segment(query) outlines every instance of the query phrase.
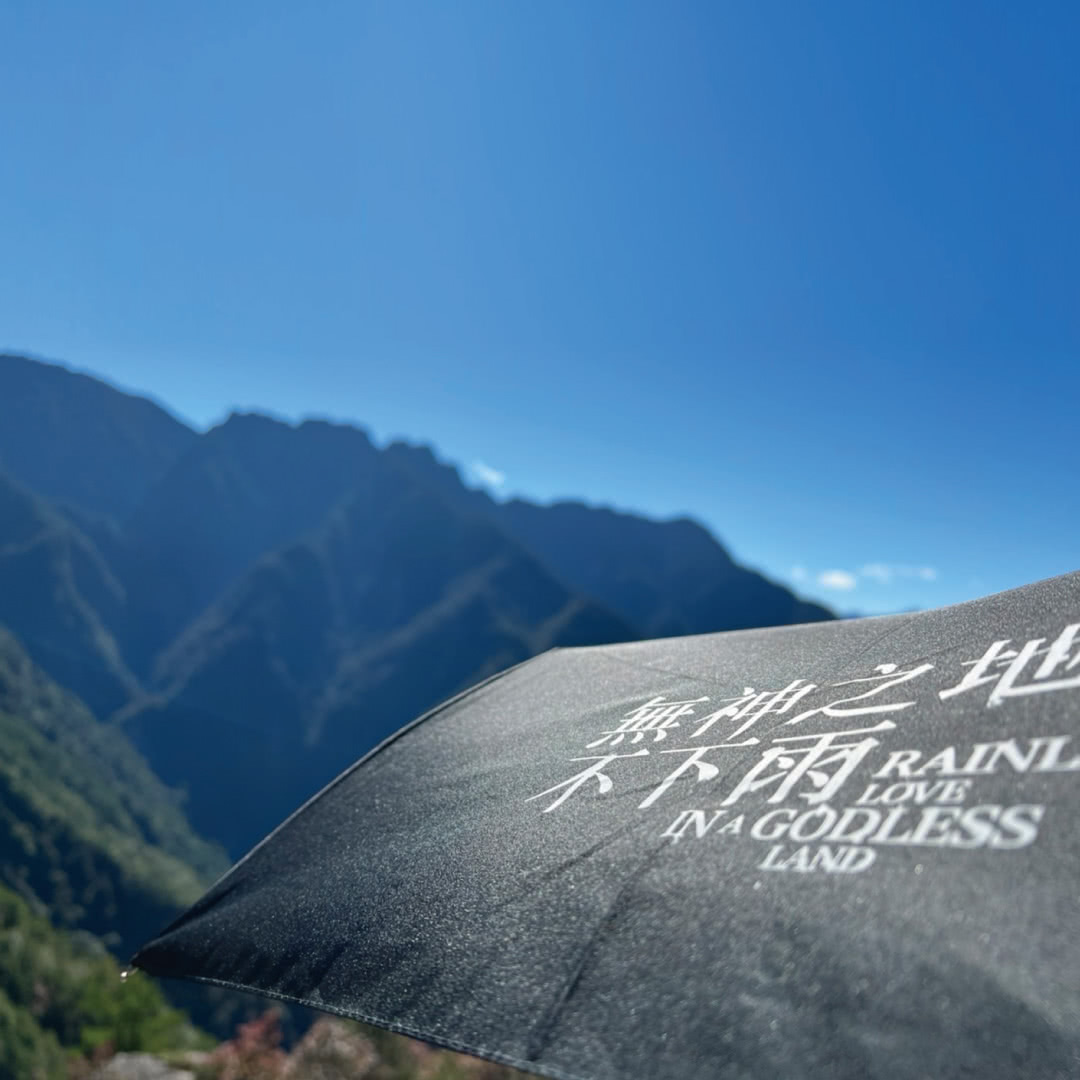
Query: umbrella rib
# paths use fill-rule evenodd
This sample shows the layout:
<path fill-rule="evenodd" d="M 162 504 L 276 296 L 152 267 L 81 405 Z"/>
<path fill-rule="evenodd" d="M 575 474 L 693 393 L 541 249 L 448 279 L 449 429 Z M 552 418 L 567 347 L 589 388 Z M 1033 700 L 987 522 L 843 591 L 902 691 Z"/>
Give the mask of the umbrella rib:
<path fill-rule="evenodd" d="M 232 877 L 265 846 L 302 814 L 382 751 L 418 726 L 460 703 L 495 682 L 538 660 L 546 654 L 539 654 L 494 674 L 437 705 L 385 739 L 308 799 L 214 882 L 199 901 L 190 909 L 179 916 L 150 941 L 139 949 L 129 962 L 133 967 L 143 968 L 143 957 L 159 940 L 189 920 L 211 896 L 217 903 L 232 888 L 225 883 Z M 219 888 L 226 888 L 225 893 L 218 894 Z"/>
<path fill-rule="evenodd" d="M 526 1050 L 526 1061 L 533 1062 L 544 1052 L 550 1042 L 559 1019 L 576 991 L 593 955 L 607 931 L 621 915 L 626 895 L 647 871 L 651 869 L 657 858 L 666 845 L 662 842 L 650 850 L 628 878 L 622 884 L 583 948 L 572 973 L 555 1002 L 530 1035 Z"/>

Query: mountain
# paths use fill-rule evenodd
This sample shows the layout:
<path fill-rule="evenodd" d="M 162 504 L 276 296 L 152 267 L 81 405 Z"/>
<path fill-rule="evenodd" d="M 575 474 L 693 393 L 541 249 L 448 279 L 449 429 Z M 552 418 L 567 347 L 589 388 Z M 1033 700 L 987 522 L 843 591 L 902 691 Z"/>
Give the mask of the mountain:
<path fill-rule="evenodd" d="M 102 935 L 119 933 L 122 948 L 136 945 L 200 893 L 205 884 L 226 867 L 223 852 L 194 835 L 180 807 L 178 796 L 163 785 L 120 730 L 99 723 L 79 700 L 42 674 L 12 634 L 0 627 L 0 882 L 44 906 L 58 925 L 84 929 Z"/>
<path fill-rule="evenodd" d="M 550 647 L 831 618 L 832 614 L 738 564 L 707 530 L 692 520 L 660 521 L 579 503 L 500 502 L 463 484 L 459 473 L 428 448 L 395 443 L 381 449 L 358 427 L 313 420 L 294 425 L 257 414 L 238 413 L 203 434 L 193 432 L 156 405 L 59 367 L 7 356 L 0 366 L 0 457 L 10 475 L 0 478 L 0 613 L 43 669 L 123 726 L 164 781 L 187 792 L 187 812 L 196 827 L 237 854 L 306 796 L 396 727 L 485 675 Z"/>
<path fill-rule="evenodd" d="M 0 466 L 26 487 L 47 498 L 67 502 L 86 512 L 121 518 L 129 512 L 143 491 L 197 438 L 196 433 L 148 399 L 121 392 L 101 380 L 54 365 L 20 356 L 0 354 Z"/>
<path fill-rule="evenodd" d="M 260 560 L 242 580 L 204 614 L 161 656 L 152 676 L 161 698 L 125 717 L 124 725 L 166 781 L 186 784 L 194 825 L 239 853 L 360 754 L 434 703 L 494 672 L 553 646 L 636 637 L 633 626 L 564 587 L 533 557 L 484 517 L 463 512 L 391 468 L 374 471 L 309 535 Z"/>

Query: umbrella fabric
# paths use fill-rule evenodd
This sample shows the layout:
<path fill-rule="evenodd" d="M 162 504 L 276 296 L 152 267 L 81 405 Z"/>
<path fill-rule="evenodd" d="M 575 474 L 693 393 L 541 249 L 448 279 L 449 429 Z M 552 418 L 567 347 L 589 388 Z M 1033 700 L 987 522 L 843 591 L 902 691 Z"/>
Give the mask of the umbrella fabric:
<path fill-rule="evenodd" d="M 1080 1076 L 1080 573 L 933 612 L 548 652 L 436 708 L 360 761 L 284 823 L 135 959 L 149 973 L 198 979 L 304 1003 L 556 1078 L 1054 1077 Z"/>

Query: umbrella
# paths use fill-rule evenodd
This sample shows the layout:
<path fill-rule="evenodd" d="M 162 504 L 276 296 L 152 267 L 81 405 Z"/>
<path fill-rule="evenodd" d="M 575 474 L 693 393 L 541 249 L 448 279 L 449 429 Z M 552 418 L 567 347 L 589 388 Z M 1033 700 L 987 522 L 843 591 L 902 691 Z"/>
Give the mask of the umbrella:
<path fill-rule="evenodd" d="M 243 989 L 355 1018 L 546 1076 L 571 1080 L 671 1077 L 1070 1077 L 1080 1075 L 1080 573 L 931 612 L 548 652 L 482 683 L 431 711 L 368 754 L 283 823 L 134 959 L 147 972 Z"/>

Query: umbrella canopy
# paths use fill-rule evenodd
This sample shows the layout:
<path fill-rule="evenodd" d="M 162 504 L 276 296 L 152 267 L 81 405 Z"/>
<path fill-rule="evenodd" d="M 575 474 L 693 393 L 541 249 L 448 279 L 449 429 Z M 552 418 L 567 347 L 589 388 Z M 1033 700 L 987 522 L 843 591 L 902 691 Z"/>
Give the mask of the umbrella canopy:
<path fill-rule="evenodd" d="M 203 980 L 336 1012 L 547 1076 L 591 1080 L 655 1077 L 1072 1077 L 1080 1068 L 1080 573 L 954 607 L 923 613 L 550 652 L 488 680 L 432 711 L 366 756 L 279 827 L 134 960 L 150 974 Z"/>

